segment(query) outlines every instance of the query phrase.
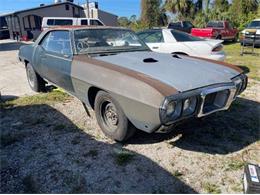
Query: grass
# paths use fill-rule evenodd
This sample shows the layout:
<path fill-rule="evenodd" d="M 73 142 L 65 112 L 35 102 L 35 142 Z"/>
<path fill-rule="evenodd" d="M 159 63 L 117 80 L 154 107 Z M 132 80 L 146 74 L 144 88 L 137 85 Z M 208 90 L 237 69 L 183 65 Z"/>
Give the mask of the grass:
<path fill-rule="evenodd" d="M 241 161 L 235 160 L 232 161 L 231 160 L 227 166 L 226 171 L 234 171 L 242 169 L 246 163 Z"/>
<path fill-rule="evenodd" d="M 224 45 L 224 51 L 225 51 L 227 55 L 226 62 L 227 62 L 240 66 L 245 66 L 250 69 L 248 70 L 250 71 L 248 75 L 251 78 L 260 81 L 260 71 L 259 73 L 260 65 L 260 48 L 255 48 L 255 53 L 259 54 L 258 55 L 258 56 L 250 54 L 246 54 L 242 56 L 240 54 L 240 50 L 241 48 L 240 43 L 235 43 L 237 44 L 228 44 Z"/>
<path fill-rule="evenodd" d="M 64 129 L 65 128 L 67 127 L 63 124 L 58 124 L 53 127 L 53 131 L 59 131 Z"/>
<path fill-rule="evenodd" d="M 97 157 L 98 155 L 98 151 L 94 149 L 91 150 L 83 155 L 84 157 L 88 157 L 89 156 L 93 158 Z"/>
<path fill-rule="evenodd" d="M 184 176 L 183 175 L 183 173 L 177 170 L 173 172 L 173 176 L 178 177 Z"/>
<path fill-rule="evenodd" d="M 208 183 L 204 183 L 202 186 L 204 190 L 208 193 L 218 194 L 222 192 L 221 191 L 217 185 L 216 184 L 212 184 L 207 182 Z"/>
<path fill-rule="evenodd" d="M 21 97 L 17 99 L 4 102 L 0 104 L 1 108 L 6 108 L 16 106 L 37 105 L 35 104 L 48 104 L 56 102 L 63 102 L 69 99 L 70 97 L 68 94 L 62 91 L 58 90 L 53 90 L 52 92 L 46 93 L 41 93 L 36 95 L 30 96 Z"/>
<path fill-rule="evenodd" d="M 134 154 L 130 152 L 122 150 L 118 152 L 117 152 L 115 156 L 115 160 L 117 164 L 117 165 L 121 166 L 125 166 L 126 165 L 131 161 L 133 160 Z"/>
<path fill-rule="evenodd" d="M 15 132 L 14 134 L 14 132 L 3 134 L 2 132 L 0 135 L 0 140 L 1 146 L 5 147 L 6 146 L 13 144 L 18 141 L 20 141 L 29 135 L 28 134 L 27 132 L 19 131 L 20 132 Z"/>
<path fill-rule="evenodd" d="M 38 193 L 39 193 L 37 189 L 38 189 L 38 188 L 34 179 L 31 175 L 26 176 L 25 178 L 23 178 L 22 182 L 24 186 L 24 192 L 27 193 L 33 194 Z"/>

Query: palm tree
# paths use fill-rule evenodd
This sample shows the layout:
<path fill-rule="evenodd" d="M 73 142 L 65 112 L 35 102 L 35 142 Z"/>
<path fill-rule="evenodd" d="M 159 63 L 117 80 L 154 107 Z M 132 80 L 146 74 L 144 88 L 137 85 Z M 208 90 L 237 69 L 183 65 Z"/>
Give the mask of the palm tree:
<path fill-rule="evenodd" d="M 186 18 L 192 16 L 194 12 L 194 5 L 192 1 L 193 0 L 166 0 L 164 6 L 166 10 L 175 14 L 178 14 L 180 18 Z"/>

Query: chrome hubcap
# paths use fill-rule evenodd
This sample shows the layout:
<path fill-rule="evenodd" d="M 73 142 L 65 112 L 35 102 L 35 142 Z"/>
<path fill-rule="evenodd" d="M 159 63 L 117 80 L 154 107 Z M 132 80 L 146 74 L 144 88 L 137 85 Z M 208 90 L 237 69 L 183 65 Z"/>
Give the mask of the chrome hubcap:
<path fill-rule="evenodd" d="M 29 67 L 27 70 L 27 75 L 29 83 L 33 88 L 34 85 L 34 76 L 32 71 Z"/>
<path fill-rule="evenodd" d="M 114 130 L 117 128 L 118 124 L 119 121 L 117 112 L 116 108 L 114 104 L 110 102 L 106 102 L 106 104 L 104 103 L 102 107 L 103 107 L 102 112 L 102 116 L 105 123 L 109 128 L 109 129 Z"/>

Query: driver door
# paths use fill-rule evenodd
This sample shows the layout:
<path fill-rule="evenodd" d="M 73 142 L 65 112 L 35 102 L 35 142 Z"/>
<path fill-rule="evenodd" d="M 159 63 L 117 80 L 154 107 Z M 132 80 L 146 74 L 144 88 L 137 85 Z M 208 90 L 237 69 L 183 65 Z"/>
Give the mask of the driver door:
<path fill-rule="evenodd" d="M 70 36 L 70 32 L 65 30 L 55 30 L 49 32 L 43 39 L 40 43 L 37 48 L 37 58 L 38 64 L 37 62 L 38 71 L 41 75 L 41 76 L 45 78 L 49 81 L 69 91 L 74 92 L 71 77 L 71 66 L 73 57 L 71 40 Z"/>

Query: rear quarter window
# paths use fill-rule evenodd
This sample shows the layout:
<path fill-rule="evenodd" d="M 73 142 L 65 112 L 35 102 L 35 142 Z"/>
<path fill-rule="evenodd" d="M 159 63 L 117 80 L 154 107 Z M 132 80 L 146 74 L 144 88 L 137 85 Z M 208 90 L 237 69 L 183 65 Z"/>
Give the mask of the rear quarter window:
<path fill-rule="evenodd" d="M 181 32 L 172 30 L 171 32 L 174 37 L 175 38 L 177 42 L 184 42 L 199 41 L 204 41 L 204 40 L 197 37 L 192 36 L 186 33 Z"/>
<path fill-rule="evenodd" d="M 90 25 L 100 26 L 104 26 L 103 25 L 100 21 L 96 20 L 90 20 Z"/>

